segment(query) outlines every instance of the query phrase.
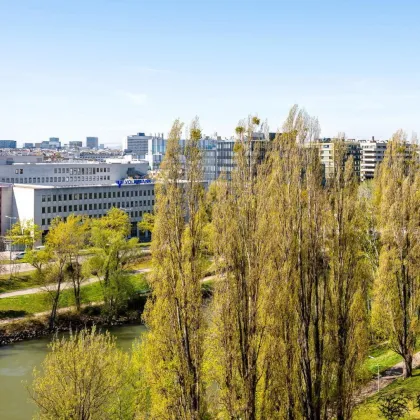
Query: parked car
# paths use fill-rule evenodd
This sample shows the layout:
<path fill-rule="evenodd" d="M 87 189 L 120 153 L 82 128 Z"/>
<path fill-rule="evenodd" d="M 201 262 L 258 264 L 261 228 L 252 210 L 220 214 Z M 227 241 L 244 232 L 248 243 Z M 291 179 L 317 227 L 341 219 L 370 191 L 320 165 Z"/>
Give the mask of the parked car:
<path fill-rule="evenodd" d="M 20 260 L 24 258 L 26 254 L 26 252 L 18 252 L 14 257 L 15 260 Z"/>
<path fill-rule="evenodd" d="M 36 251 L 44 250 L 45 248 L 45 246 L 38 246 L 36 247 L 35 248 Z"/>

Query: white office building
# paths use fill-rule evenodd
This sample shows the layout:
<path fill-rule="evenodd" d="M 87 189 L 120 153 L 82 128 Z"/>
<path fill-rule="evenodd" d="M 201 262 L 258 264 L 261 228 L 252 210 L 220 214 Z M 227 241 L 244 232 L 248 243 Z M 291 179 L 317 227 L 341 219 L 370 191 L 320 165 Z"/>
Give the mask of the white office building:
<path fill-rule="evenodd" d="M 82 214 L 91 217 L 101 217 L 112 207 L 122 208 L 130 215 L 132 226 L 132 235 L 138 235 L 137 224 L 145 212 L 151 212 L 154 204 L 154 184 L 146 178 L 148 163 L 144 161 L 118 160 L 110 162 L 98 162 L 16 163 L 0 164 L 0 233 L 3 237 L 10 227 L 11 221 L 33 219 L 36 224 L 40 226 L 44 234 L 48 232 L 51 222 L 55 217 L 59 216 L 64 218 L 71 214 Z"/>
<path fill-rule="evenodd" d="M 1 233 L 3 237 L 10 226 L 11 220 L 33 220 L 42 230 L 45 235 L 48 231 L 52 220 L 56 217 L 67 218 L 70 214 L 85 215 L 91 218 L 97 218 L 106 214 L 108 210 L 114 207 L 120 208 L 127 212 L 130 217 L 132 225 L 132 236 L 138 236 L 137 223 L 141 220 L 144 213 L 153 211 L 154 201 L 154 184 L 149 180 L 145 180 L 140 183 L 128 183 L 120 182 L 112 185 L 80 186 L 69 186 L 65 187 L 38 185 L 22 185 L 0 184 L 0 211 Z"/>

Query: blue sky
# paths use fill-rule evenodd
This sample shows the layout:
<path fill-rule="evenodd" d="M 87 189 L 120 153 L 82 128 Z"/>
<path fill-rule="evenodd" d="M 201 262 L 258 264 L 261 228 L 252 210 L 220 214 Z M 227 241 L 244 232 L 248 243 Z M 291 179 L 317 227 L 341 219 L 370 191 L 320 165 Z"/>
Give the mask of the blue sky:
<path fill-rule="evenodd" d="M 0 0 L 0 139 L 34 142 L 56 136 L 66 143 L 70 140 L 83 140 L 87 136 L 98 136 L 101 143 L 120 145 L 123 136 L 139 131 L 167 133 L 173 120 L 178 117 L 187 122 L 198 114 L 205 134 L 232 135 L 238 120 L 253 112 L 268 119 L 272 131 L 280 127 L 290 106 L 297 103 L 319 118 L 323 136 L 332 136 L 342 131 L 352 138 L 370 137 L 387 138 L 400 127 L 410 132 L 420 130 L 420 33 L 419 29 L 420 1 L 274 0 L 270 1 L 222 0 L 112 0 L 58 1 Z"/>

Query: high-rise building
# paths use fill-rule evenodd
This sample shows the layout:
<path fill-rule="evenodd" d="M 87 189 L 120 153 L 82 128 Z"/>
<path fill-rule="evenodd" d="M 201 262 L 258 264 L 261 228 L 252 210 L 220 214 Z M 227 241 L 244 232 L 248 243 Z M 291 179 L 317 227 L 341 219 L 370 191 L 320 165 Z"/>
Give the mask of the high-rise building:
<path fill-rule="evenodd" d="M 0 148 L 13 148 L 13 149 L 17 147 L 17 143 L 16 140 L 0 140 Z"/>
<path fill-rule="evenodd" d="M 86 147 L 93 149 L 97 149 L 98 147 L 98 137 L 86 137 Z"/>
<path fill-rule="evenodd" d="M 34 143 L 30 143 L 26 142 L 24 144 L 24 148 L 34 148 Z"/>
<path fill-rule="evenodd" d="M 123 141 L 123 149 L 124 153 L 130 154 L 134 156 L 139 159 L 146 159 L 146 155 L 152 156 L 160 154 L 164 155 L 166 151 L 166 141 L 161 134 L 153 136 L 146 136 L 145 133 L 140 132 L 135 135 L 131 135 L 126 137 Z"/>

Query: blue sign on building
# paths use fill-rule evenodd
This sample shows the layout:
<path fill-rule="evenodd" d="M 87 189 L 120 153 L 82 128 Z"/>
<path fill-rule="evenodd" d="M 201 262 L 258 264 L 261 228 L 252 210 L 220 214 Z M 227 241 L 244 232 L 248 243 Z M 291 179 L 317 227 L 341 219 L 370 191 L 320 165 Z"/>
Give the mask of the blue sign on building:
<path fill-rule="evenodd" d="M 143 184 L 149 184 L 153 182 L 149 179 L 125 179 L 123 180 L 117 180 L 116 183 L 120 189 L 122 185 L 126 185 Z"/>

